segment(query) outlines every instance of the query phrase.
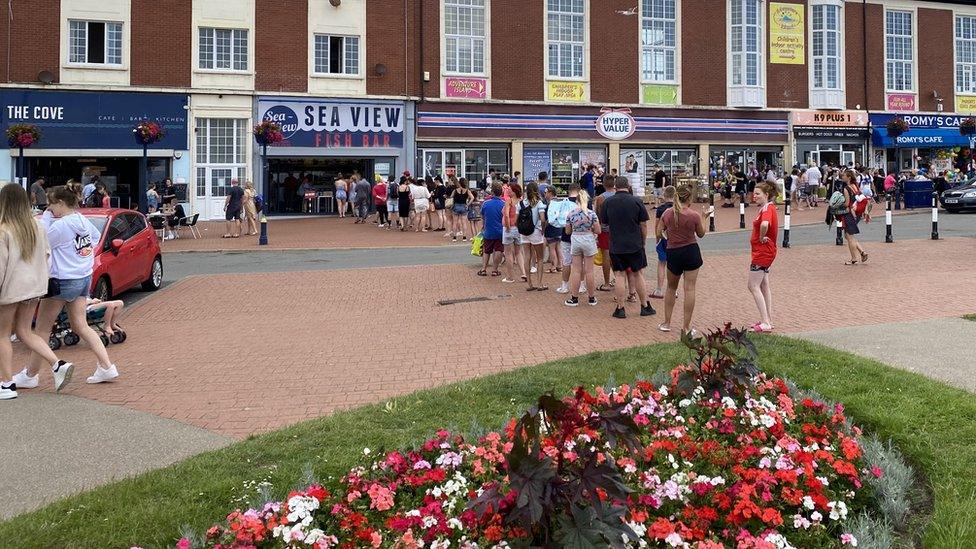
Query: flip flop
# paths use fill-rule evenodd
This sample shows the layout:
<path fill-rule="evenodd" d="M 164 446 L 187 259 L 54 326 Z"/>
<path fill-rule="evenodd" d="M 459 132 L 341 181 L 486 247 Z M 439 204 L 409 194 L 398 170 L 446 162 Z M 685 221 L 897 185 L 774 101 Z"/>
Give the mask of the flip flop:
<path fill-rule="evenodd" d="M 844 264 L 848 266 L 856 265 L 859 262 L 855 261 L 846 261 Z"/>
<path fill-rule="evenodd" d="M 224 239 L 228 238 L 232 238 L 232 235 L 222 235 L 221 239 L 222 238 L 224 238 Z"/>
<path fill-rule="evenodd" d="M 866 263 L 868 259 L 868 254 L 863 252 L 859 255 L 861 256 L 861 261 L 862 263 Z"/>
<path fill-rule="evenodd" d="M 662 332 L 671 332 L 671 328 L 662 323 L 663 324 L 659 324 L 658 329 Z"/>
<path fill-rule="evenodd" d="M 486 270 L 480 270 L 476 273 L 478 277 L 479 276 L 486 277 L 488 274 Z"/>
<path fill-rule="evenodd" d="M 492 271 L 490 276 L 495 277 L 501 276 L 503 274 L 499 271 Z"/>
<path fill-rule="evenodd" d="M 548 291 L 549 289 L 550 288 L 546 285 L 542 285 L 544 286 L 536 287 L 535 290 L 541 292 Z"/>
<path fill-rule="evenodd" d="M 629 302 L 633 303 L 637 301 L 637 293 L 631 293 L 627 298 L 627 302 Z"/>
<path fill-rule="evenodd" d="M 750 331 L 757 333 L 770 333 L 773 331 L 772 327 L 768 328 L 763 328 L 761 323 L 757 323 L 750 327 Z"/>
<path fill-rule="evenodd" d="M 501 281 L 501 282 L 506 283 L 515 283 L 515 280 L 512 280 L 507 278 L 503 278 Z"/>
<path fill-rule="evenodd" d="M 539 288 L 537 288 L 533 286 L 530 286 L 526 288 L 526 291 L 529 292 L 535 291 Z M 503 281 L 504 283 L 504 280 Z"/>
<path fill-rule="evenodd" d="M 607 292 L 613 291 L 613 285 L 603 284 L 597 288 L 598 291 L 602 291 Z"/>

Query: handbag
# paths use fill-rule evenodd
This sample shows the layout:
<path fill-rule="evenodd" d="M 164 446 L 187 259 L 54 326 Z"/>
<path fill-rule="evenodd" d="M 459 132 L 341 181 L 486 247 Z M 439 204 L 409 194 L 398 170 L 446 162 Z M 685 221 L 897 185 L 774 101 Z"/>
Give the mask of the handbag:
<path fill-rule="evenodd" d="M 51 277 L 50 276 L 48 280 L 47 293 L 41 297 L 46 298 L 50 298 L 59 295 L 61 291 L 59 279 Z"/>
<path fill-rule="evenodd" d="M 445 209 L 449 209 L 453 208 L 454 202 L 454 197 L 450 197 L 445 200 Z"/>

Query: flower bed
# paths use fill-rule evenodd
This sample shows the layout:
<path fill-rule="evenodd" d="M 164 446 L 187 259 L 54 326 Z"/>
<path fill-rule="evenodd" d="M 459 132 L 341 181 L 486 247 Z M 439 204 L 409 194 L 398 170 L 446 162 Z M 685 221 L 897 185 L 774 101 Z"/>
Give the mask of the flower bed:
<path fill-rule="evenodd" d="M 871 494 L 864 481 L 881 476 L 881 470 L 866 463 L 858 438 L 861 432 L 847 421 L 841 406 L 792 396 L 785 381 L 758 375 L 741 378 L 752 362 L 738 359 L 728 349 L 749 346 L 739 332 L 727 329 L 688 344 L 699 351 L 693 364 L 675 369 L 671 383 L 657 387 L 645 381 L 610 389 L 578 390 L 562 400 L 546 394 L 520 420 L 512 419 L 502 432 L 491 432 L 471 441 L 443 430 L 414 450 L 390 452 L 374 457 L 365 449 L 364 465 L 353 469 L 334 486 L 313 485 L 259 508 L 233 511 L 223 524 L 213 526 L 199 544 L 182 538 L 180 548 L 202 545 L 211 548 L 292 547 L 499 547 L 525 545 L 644 547 L 832 547 L 857 544 L 848 527 L 848 518 L 868 507 Z"/>

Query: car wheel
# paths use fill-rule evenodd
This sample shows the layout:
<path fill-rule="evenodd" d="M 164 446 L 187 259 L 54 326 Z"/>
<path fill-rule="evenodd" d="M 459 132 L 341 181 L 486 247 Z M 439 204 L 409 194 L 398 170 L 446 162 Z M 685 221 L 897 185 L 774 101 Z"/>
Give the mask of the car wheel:
<path fill-rule="evenodd" d="M 102 301 L 107 301 L 111 299 L 111 286 L 107 276 L 102 276 L 96 284 L 93 297 Z"/>
<path fill-rule="evenodd" d="M 157 256 L 153 261 L 151 268 L 149 279 L 143 282 L 142 287 L 145 291 L 157 291 L 161 286 L 163 275 L 163 269 L 161 257 Z"/>

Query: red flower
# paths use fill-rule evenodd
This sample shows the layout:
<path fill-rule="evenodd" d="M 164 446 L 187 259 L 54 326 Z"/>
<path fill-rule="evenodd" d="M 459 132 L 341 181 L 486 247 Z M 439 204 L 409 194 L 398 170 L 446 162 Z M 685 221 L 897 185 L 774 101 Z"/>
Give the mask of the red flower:
<path fill-rule="evenodd" d="M 783 524 L 783 520 L 781 515 L 779 511 L 773 508 L 767 508 L 762 511 L 762 518 L 761 516 L 763 522 L 772 526 L 778 526 Z"/>
<path fill-rule="evenodd" d="M 659 517 L 650 527 L 647 534 L 655 539 L 663 540 L 676 531 L 675 530 L 675 525 L 673 524 L 667 519 L 663 517 Z"/>

